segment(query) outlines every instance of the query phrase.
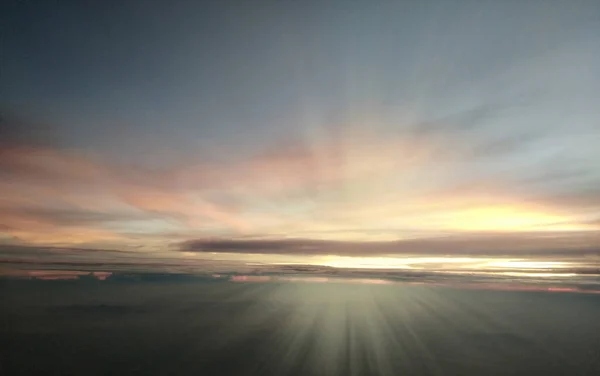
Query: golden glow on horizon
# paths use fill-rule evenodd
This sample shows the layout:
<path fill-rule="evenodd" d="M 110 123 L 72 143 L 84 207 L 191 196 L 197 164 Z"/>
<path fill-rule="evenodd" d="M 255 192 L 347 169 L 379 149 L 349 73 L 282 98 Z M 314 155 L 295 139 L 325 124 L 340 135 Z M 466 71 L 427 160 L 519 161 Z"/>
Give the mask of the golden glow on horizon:
<path fill-rule="evenodd" d="M 515 206 L 506 207 L 504 206 L 496 207 L 477 207 L 453 213 L 446 214 L 453 220 L 449 227 L 459 230 L 468 231 L 511 231 L 518 232 L 536 230 L 577 230 L 581 228 L 573 223 L 573 219 L 559 215 L 533 211 Z"/>
<path fill-rule="evenodd" d="M 530 261 L 523 259 L 468 257 L 364 257 L 339 256 L 328 256 L 315 258 L 310 262 L 310 265 L 349 269 L 394 269 L 417 270 L 435 270 L 450 269 L 458 271 L 461 269 L 470 269 L 466 273 L 476 272 L 479 270 L 486 272 L 506 271 L 527 269 L 532 270 L 558 270 L 577 266 L 569 262 L 553 261 Z M 534 273 L 541 276 L 545 273 Z"/>
<path fill-rule="evenodd" d="M 566 262 L 550 261 L 539 262 L 539 261 L 506 260 L 508 261 L 495 261 L 486 263 L 481 265 L 482 267 L 489 268 L 508 268 L 531 269 L 552 269 L 567 268 L 572 266 L 571 263 Z"/>
<path fill-rule="evenodd" d="M 578 275 L 575 273 L 540 273 L 518 272 L 494 272 L 493 274 L 510 276 L 521 277 L 559 277 L 563 278 L 574 277 Z"/>
<path fill-rule="evenodd" d="M 449 264 L 456 268 L 475 267 L 496 263 L 502 263 L 504 259 L 492 258 L 452 257 L 362 257 L 340 256 L 328 256 L 314 261 L 314 265 L 319 265 L 340 268 L 375 269 L 412 269 L 416 270 L 423 269 L 433 266 L 445 265 Z"/>
<path fill-rule="evenodd" d="M 575 273 L 566 273 L 536 272 L 528 272 L 510 271 L 480 270 L 458 271 L 450 271 L 442 270 L 437 272 L 447 274 L 475 275 L 487 275 L 502 276 L 525 277 L 575 277 L 579 275 Z"/>

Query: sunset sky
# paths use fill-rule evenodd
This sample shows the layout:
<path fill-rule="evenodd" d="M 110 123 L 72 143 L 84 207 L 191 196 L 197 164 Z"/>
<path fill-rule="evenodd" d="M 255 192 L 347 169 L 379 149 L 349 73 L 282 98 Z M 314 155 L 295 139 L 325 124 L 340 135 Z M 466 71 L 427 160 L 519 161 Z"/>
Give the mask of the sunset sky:
<path fill-rule="evenodd" d="M 452 0 L 406 1 L 81 1 L 9 0 L 0 5 L 0 262 L 9 265 L 121 263 L 140 266 L 155 262 L 201 269 L 214 261 L 245 264 L 310 264 L 339 267 L 392 268 L 446 268 L 449 264 L 489 270 L 599 267 L 600 259 L 600 4 L 597 0 L 500 1 Z"/>

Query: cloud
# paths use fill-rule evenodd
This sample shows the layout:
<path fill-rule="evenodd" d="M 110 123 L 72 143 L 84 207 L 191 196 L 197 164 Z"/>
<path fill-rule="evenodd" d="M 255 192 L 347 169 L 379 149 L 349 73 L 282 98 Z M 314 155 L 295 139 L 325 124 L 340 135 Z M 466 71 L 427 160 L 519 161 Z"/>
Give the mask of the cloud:
<path fill-rule="evenodd" d="M 215 252 L 238 253 L 252 253 L 267 254 L 271 253 L 282 254 L 325 254 L 339 252 L 341 248 L 349 249 L 345 252 L 360 252 L 361 244 L 349 242 L 334 241 L 307 239 L 286 239 L 264 240 L 240 240 L 230 239 L 220 240 L 208 239 L 206 240 L 191 240 L 183 243 L 181 250 L 185 252 Z"/>
<path fill-rule="evenodd" d="M 3 178 L 0 184 L 0 221 L 8 232 L 23 238 L 39 238 L 38 233 L 66 229 L 72 231 L 94 233 L 93 240 L 118 237 L 119 229 L 108 229 L 107 224 L 119 222 L 122 230 L 128 231 L 128 222 L 136 223 L 161 219 L 179 222 L 184 228 L 197 228 L 209 223 L 223 226 L 234 231 L 242 231 L 248 226 L 243 220 L 236 218 L 229 208 L 216 205 L 195 194 L 190 186 L 178 187 L 169 171 L 149 171 L 140 167 L 111 164 L 84 154 L 73 151 L 43 148 L 14 146 L 4 148 L 0 157 L 0 174 Z"/>
<path fill-rule="evenodd" d="M 589 221 L 600 213 L 600 200 L 594 189 L 595 170 L 558 160 L 551 168 L 539 168 L 549 157 L 525 158 L 531 146 L 558 135 L 533 128 L 523 132 L 499 129 L 494 123 L 514 112 L 512 104 L 487 104 L 426 122 L 397 112 L 386 117 L 363 113 L 337 126 L 324 124 L 320 132 L 300 134 L 251 154 L 216 163 L 192 156 L 164 166 L 135 164 L 99 153 L 95 154 L 48 144 L 29 142 L 13 126 L 13 136 L 1 146 L 0 164 L 0 222 L 3 241 L 15 244 L 132 249 L 143 243 L 150 249 L 165 249 L 174 242 L 183 242 L 190 252 L 227 252 L 285 254 L 449 253 L 530 252 L 559 246 L 574 250 L 577 237 L 593 243 L 590 231 L 598 230 L 597 222 Z M 553 233 L 562 240 L 552 243 L 541 235 Z M 393 129 L 388 126 L 391 121 L 399 124 Z"/>
<path fill-rule="evenodd" d="M 88 210 L 76 209 L 40 207 L 18 207 L 8 208 L 4 207 L 3 210 L 4 221 L 8 218 L 15 219 L 19 218 L 25 220 L 37 221 L 55 226 L 67 226 L 90 225 L 103 224 L 112 222 L 129 221 L 142 219 L 138 216 L 129 214 L 115 213 L 106 213 Z"/>
<path fill-rule="evenodd" d="M 600 253 L 600 231 L 593 232 L 563 233 L 532 232 L 516 234 L 512 233 L 467 233 L 443 236 L 433 236 L 425 238 L 393 241 L 342 241 L 311 239 L 201 239 L 185 241 L 180 246 L 181 252 L 265 254 L 366 256 L 397 255 L 442 255 L 499 256 L 532 255 L 577 256 Z"/>

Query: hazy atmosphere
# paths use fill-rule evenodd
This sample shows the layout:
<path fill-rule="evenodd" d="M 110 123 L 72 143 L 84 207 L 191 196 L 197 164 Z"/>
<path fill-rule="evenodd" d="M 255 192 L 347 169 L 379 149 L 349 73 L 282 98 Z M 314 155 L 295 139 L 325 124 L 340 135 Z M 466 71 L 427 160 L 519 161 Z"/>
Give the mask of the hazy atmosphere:
<path fill-rule="evenodd" d="M 596 269 L 600 263 L 600 129 L 597 105 L 600 98 L 600 7 L 597 1 L 307 1 L 209 2 L 175 1 L 28 1 L 4 1 L 0 15 L 2 46 L 0 97 L 0 254 L 5 275 L 15 269 L 74 264 L 84 267 L 111 262 L 139 268 L 146 264 L 201 271 L 222 266 L 300 264 L 353 267 L 438 269 L 449 261 L 457 269 L 507 269 Z"/>
<path fill-rule="evenodd" d="M 596 0 L 275 0 L 78 0 L 0 0 L 0 375 L 88 375 L 437 376 L 600 376 L 600 1 Z"/>

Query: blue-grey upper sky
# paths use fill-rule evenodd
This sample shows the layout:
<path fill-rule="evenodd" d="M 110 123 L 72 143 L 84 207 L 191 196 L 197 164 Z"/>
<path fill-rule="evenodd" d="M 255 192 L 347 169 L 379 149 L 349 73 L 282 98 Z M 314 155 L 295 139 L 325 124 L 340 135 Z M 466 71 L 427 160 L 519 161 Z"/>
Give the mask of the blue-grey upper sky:
<path fill-rule="evenodd" d="M 596 1 L 474 1 L 462 0 L 398 1 L 57 1 L 11 0 L 1 4 L 0 107 L 2 111 L 0 173 L 1 240 L 10 244 L 140 249 L 146 252 L 194 254 L 205 238 L 236 239 L 232 252 L 245 252 L 240 239 L 312 239 L 349 242 L 397 241 L 444 236 L 508 236 L 512 245 L 516 233 L 543 249 L 548 232 L 566 239 L 567 248 L 595 249 L 600 220 L 600 59 L 600 3 Z"/>

